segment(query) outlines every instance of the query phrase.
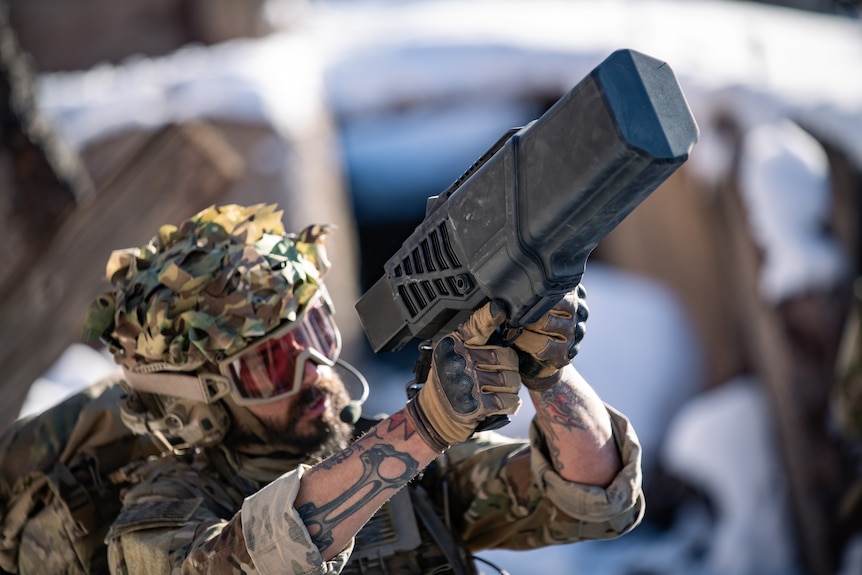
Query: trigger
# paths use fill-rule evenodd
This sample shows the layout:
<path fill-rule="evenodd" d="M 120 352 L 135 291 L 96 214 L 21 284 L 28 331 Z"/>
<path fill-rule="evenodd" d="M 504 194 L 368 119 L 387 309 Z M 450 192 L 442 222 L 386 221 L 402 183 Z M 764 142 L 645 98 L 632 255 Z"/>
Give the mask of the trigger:
<path fill-rule="evenodd" d="M 516 339 L 523 333 L 523 326 L 512 326 L 507 319 L 497 328 L 496 333 L 498 341 L 493 342 L 497 345 L 504 347 L 511 346 Z"/>

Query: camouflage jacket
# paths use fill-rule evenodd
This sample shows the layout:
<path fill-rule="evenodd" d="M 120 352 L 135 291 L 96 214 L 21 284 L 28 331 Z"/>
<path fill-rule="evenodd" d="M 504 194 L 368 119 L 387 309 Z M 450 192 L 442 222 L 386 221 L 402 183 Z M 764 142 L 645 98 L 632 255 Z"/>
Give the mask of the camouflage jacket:
<path fill-rule="evenodd" d="M 226 477 L 225 467 L 204 453 L 194 460 L 161 459 L 150 464 L 145 480 L 127 492 L 121 514 L 107 536 L 110 568 L 114 575 L 211 573 L 216 574 L 341 574 L 354 550 L 353 542 L 330 562 L 322 560 L 293 505 L 306 466 L 300 465 L 262 488 L 240 477 Z M 452 447 L 417 479 L 470 551 L 496 548 L 525 549 L 584 540 L 613 538 L 635 527 L 643 515 L 644 501 L 641 489 L 640 446 L 627 418 L 609 408 L 623 469 L 607 489 L 566 482 L 553 469 L 547 457 L 544 441 L 534 421 L 529 442 L 510 439 L 493 432 L 478 433 L 469 441 Z"/>

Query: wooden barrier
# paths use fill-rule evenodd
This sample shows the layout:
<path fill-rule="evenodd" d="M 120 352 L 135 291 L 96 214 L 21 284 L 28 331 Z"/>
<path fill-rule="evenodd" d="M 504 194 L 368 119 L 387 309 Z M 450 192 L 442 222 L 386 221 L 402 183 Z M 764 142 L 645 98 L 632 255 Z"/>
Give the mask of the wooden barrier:
<path fill-rule="evenodd" d="M 108 287 L 103 278 L 105 263 L 113 248 L 144 245 L 159 226 L 167 222 L 174 222 L 217 201 L 240 175 L 243 164 L 218 131 L 204 123 L 168 126 L 151 135 L 87 202 L 77 206 L 63 221 L 45 249 L 29 263 L 26 273 L 17 278 L 0 297 L 0 371 L 3 375 L 0 386 L 4 401 L 0 406 L 0 422 L 4 427 L 15 419 L 30 386 L 59 356 L 71 342 L 81 341 L 82 322 L 91 302 Z"/>

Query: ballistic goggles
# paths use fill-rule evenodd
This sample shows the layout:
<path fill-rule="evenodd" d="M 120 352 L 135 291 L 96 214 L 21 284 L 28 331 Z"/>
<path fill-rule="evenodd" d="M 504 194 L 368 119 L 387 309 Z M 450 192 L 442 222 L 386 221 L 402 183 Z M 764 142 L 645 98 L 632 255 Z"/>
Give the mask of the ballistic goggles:
<path fill-rule="evenodd" d="M 220 373 L 229 381 L 230 392 L 238 405 L 249 405 L 266 403 L 295 394 L 301 389 L 306 362 L 310 361 L 317 365 L 334 366 L 339 356 L 341 348 L 341 336 L 332 318 L 332 310 L 325 295 L 319 295 L 308 303 L 302 313 L 295 321 L 287 322 L 239 352 L 222 360 L 218 365 Z"/>

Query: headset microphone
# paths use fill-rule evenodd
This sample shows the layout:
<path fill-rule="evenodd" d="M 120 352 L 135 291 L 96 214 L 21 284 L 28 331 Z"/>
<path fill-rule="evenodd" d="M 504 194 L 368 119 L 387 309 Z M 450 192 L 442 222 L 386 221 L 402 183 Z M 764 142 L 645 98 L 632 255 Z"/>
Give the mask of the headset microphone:
<path fill-rule="evenodd" d="M 356 401 L 350 401 L 342 410 L 340 416 L 341 420 L 350 424 L 355 424 L 359 419 L 361 415 L 361 404 Z"/>
<path fill-rule="evenodd" d="M 367 398 L 369 393 L 369 386 L 364 376 L 352 365 L 339 358 L 336 360 L 336 364 L 350 373 L 359 383 L 361 387 L 361 393 L 359 398 L 351 400 L 342 410 L 340 416 L 341 420 L 350 424 L 355 424 L 360 418 L 362 409 L 362 405 Z"/>

